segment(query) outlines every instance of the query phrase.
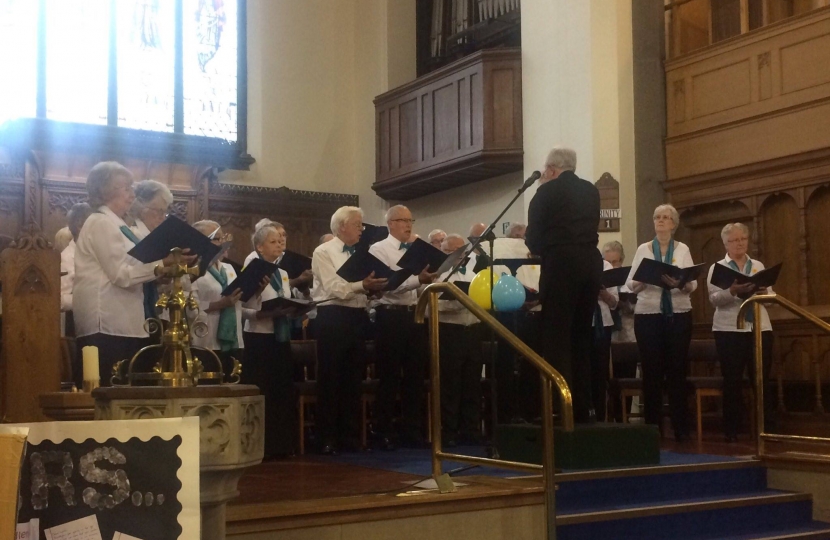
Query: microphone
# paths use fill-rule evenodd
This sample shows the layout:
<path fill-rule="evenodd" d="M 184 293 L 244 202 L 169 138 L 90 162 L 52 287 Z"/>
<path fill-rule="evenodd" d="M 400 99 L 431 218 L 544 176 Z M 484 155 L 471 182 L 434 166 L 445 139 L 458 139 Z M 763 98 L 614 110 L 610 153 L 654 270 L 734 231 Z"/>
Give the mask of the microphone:
<path fill-rule="evenodd" d="M 519 191 L 522 192 L 529 188 L 533 183 L 541 177 L 540 171 L 535 171 L 528 177 Z"/>

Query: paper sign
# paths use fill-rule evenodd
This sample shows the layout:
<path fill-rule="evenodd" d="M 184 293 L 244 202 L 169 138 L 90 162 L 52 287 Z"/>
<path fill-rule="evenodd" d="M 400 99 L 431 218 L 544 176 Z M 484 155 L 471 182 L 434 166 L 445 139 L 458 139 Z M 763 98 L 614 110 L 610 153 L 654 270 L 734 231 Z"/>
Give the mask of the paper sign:
<path fill-rule="evenodd" d="M 142 540 L 138 538 L 124 533 L 118 532 L 117 531 L 113 537 L 113 540 Z"/>
<path fill-rule="evenodd" d="M 17 524 L 15 540 L 39 540 L 39 519 L 35 518 L 26 523 Z"/>
<path fill-rule="evenodd" d="M 44 530 L 47 540 L 102 540 L 101 533 L 98 524 L 97 518 L 94 514 L 77 520 Z"/>

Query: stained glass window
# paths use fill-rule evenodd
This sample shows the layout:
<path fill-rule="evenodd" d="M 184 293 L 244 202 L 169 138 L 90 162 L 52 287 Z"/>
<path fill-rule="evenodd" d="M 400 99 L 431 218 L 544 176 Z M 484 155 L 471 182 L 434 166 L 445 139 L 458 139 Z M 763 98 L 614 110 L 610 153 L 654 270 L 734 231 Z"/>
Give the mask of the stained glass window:
<path fill-rule="evenodd" d="M 237 137 L 237 5 L 235 0 L 183 0 L 183 77 L 184 99 L 184 133 L 220 138 L 234 142 Z"/>
<path fill-rule="evenodd" d="M 168 0 L 118 0 L 116 4 L 117 54 L 117 94 L 118 126 L 147 130 L 172 132 L 174 128 L 175 37 L 175 2 Z"/>
<path fill-rule="evenodd" d="M 46 117 L 53 120 L 94 124 L 107 124 L 108 93 L 110 8 L 110 0 L 46 0 Z"/>
<path fill-rule="evenodd" d="M 0 125 L 10 119 L 22 117 L 34 117 L 36 113 L 37 83 L 37 31 L 38 3 L 31 0 L 0 0 L 0 72 L 6 75 L 5 80 L 2 84 L 2 95 L 0 95 Z"/>

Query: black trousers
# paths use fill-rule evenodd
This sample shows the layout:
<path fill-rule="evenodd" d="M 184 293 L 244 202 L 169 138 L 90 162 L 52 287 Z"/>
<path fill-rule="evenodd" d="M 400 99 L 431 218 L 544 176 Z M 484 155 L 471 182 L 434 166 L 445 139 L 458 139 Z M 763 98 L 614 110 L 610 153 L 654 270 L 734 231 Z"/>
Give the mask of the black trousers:
<path fill-rule="evenodd" d="M 402 424 L 399 430 L 401 438 L 411 441 L 418 441 L 423 439 L 424 383 L 427 360 L 427 326 L 423 324 L 416 324 L 414 320 L 414 311 L 389 309 L 378 306 L 375 319 L 376 333 L 375 341 L 377 352 L 375 370 L 379 380 L 376 402 L 376 409 L 378 418 L 377 431 L 385 436 L 392 436 L 394 432 L 393 423 L 397 398 L 399 394 L 401 401 Z"/>
<path fill-rule="evenodd" d="M 481 372 L 484 361 L 481 343 L 485 328 L 479 323 L 468 326 L 440 322 L 440 363 L 442 431 L 450 440 L 459 435 L 470 441 L 478 439 L 480 435 L 481 387 Z"/>
<path fill-rule="evenodd" d="M 592 405 L 595 412 L 597 421 L 602 422 L 606 420 L 608 382 L 610 375 L 609 369 L 611 337 L 613 330 L 613 326 L 607 326 L 598 331 L 594 328 L 594 337 L 591 356 L 591 383 Z"/>
<path fill-rule="evenodd" d="M 128 363 L 139 350 L 151 343 L 149 338 L 142 338 L 117 336 L 99 333 L 89 335 L 77 338 L 78 358 L 82 358 L 82 349 L 86 346 L 94 346 L 98 348 L 100 382 L 101 386 L 110 386 L 113 366 L 120 360 L 124 360 Z"/>
<path fill-rule="evenodd" d="M 576 245 L 572 246 L 555 246 L 544 253 L 540 287 L 541 291 L 543 320 L 542 329 L 544 357 L 566 380 L 572 392 L 575 421 L 584 423 L 590 420 L 591 394 L 590 361 L 593 336 L 592 322 L 601 283 L 602 271 L 602 258 L 595 245 Z"/>
<path fill-rule="evenodd" d="M 318 353 L 318 381 L 319 391 L 316 424 L 321 439 L 324 445 L 331 445 L 339 441 L 344 442 L 351 446 L 359 440 L 361 383 L 365 367 L 365 336 L 368 324 L 368 317 L 364 309 L 339 306 L 319 306 L 316 320 Z"/>
<path fill-rule="evenodd" d="M 755 364 L 754 337 L 752 332 L 715 331 L 713 333 L 724 381 L 723 388 L 723 411 L 724 431 L 727 436 L 736 436 L 739 430 L 744 410 L 742 391 L 744 373 L 748 373 L 750 384 L 755 387 Z M 768 381 L 772 360 L 773 333 L 765 330 L 762 334 L 763 362 L 763 380 Z M 773 426 L 776 402 L 775 388 L 765 383 L 764 388 L 764 409 L 765 425 Z"/>
<path fill-rule="evenodd" d="M 286 456 L 296 452 L 297 417 L 296 410 L 296 400 L 293 383 L 293 364 L 290 343 L 279 343 L 273 333 L 264 333 L 244 332 L 245 355 L 243 367 L 243 382 L 257 385 L 265 398 L 265 441 L 264 450 L 265 456 Z"/>
<path fill-rule="evenodd" d="M 519 388 L 517 370 L 519 359 L 515 350 L 508 345 L 506 341 L 496 336 L 494 332 L 484 332 L 484 339 L 495 338 L 497 344 L 494 370 L 496 386 L 496 397 L 498 420 L 499 424 L 507 424 L 520 415 L 519 398 Z M 498 321 L 514 334 L 519 335 L 519 312 L 497 312 L 493 314 Z M 485 362 L 492 363 L 492 358 L 485 358 Z"/>
<path fill-rule="evenodd" d="M 541 417 L 541 389 L 539 372 L 526 360 L 519 357 L 518 372 L 518 386 L 517 399 L 518 415 L 525 420 L 529 421 Z M 539 355 L 544 356 L 542 332 L 542 313 L 538 311 L 519 312 L 517 336 Z M 558 401 L 558 397 L 553 398 Z"/>
<path fill-rule="evenodd" d="M 644 417 L 647 424 L 661 425 L 664 382 L 668 396 L 673 430 L 676 437 L 687 437 L 689 433 L 688 390 L 686 378 L 688 373 L 688 354 L 692 330 L 692 312 L 684 312 L 667 317 L 660 314 L 635 314 L 635 332 L 641 359 L 644 401 Z"/>

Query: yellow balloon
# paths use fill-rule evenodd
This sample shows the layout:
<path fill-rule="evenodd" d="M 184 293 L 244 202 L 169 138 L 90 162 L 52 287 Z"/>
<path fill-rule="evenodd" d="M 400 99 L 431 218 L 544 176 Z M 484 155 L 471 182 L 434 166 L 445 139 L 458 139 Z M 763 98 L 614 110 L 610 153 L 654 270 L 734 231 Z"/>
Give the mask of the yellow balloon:
<path fill-rule="evenodd" d="M 474 302 L 484 309 L 491 309 L 491 296 L 490 273 L 489 267 L 478 272 L 471 282 L 469 288 L 469 296 Z M 500 273 L 494 272 L 494 280 L 498 283 L 500 277 Z"/>

